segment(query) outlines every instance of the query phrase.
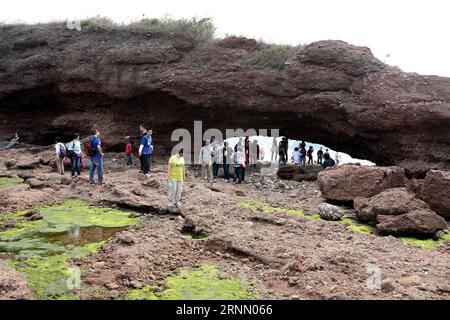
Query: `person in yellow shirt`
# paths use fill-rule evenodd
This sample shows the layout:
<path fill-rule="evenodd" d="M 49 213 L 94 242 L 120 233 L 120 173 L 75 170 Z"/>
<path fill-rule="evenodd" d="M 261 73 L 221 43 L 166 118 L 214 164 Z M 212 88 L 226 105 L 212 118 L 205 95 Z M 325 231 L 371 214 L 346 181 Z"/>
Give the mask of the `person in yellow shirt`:
<path fill-rule="evenodd" d="M 185 177 L 185 163 L 183 155 L 183 148 L 178 153 L 170 157 L 168 164 L 168 175 L 169 197 L 169 201 L 168 208 L 173 208 L 175 207 L 180 208 L 180 203 L 182 192 L 183 185 L 183 181 Z"/>

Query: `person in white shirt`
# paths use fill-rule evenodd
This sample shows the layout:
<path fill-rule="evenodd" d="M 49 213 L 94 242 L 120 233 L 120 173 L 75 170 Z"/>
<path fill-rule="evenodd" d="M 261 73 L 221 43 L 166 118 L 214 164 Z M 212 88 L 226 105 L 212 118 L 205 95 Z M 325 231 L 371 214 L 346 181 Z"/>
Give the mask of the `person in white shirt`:
<path fill-rule="evenodd" d="M 241 184 L 244 178 L 245 174 L 245 156 L 243 151 L 243 147 L 239 146 L 238 146 L 236 151 L 233 155 L 234 171 L 234 175 L 233 182 L 236 183 L 236 179 L 238 184 Z"/>
<path fill-rule="evenodd" d="M 67 157 L 69 157 L 71 165 L 71 173 L 72 179 L 81 175 L 81 162 L 82 152 L 81 148 L 80 137 L 78 133 L 74 133 L 74 139 L 70 142 L 68 143 L 67 148 Z M 77 175 L 75 177 L 75 173 L 76 171 Z"/>
<path fill-rule="evenodd" d="M 210 145 L 210 141 L 206 140 L 205 145 L 201 148 L 199 156 L 199 161 L 201 164 L 201 178 L 206 180 L 210 182 L 212 182 L 212 155 L 213 155 L 212 151 L 213 151 Z"/>
<path fill-rule="evenodd" d="M 292 155 L 291 161 L 296 165 L 300 165 L 301 163 L 301 154 L 298 148 L 299 147 L 295 147 Z"/>
<path fill-rule="evenodd" d="M 66 155 L 66 149 L 63 143 L 61 143 L 61 138 L 59 137 L 58 136 L 55 140 L 55 141 L 56 163 L 58 172 L 59 174 L 64 175 L 64 162 Z"/>

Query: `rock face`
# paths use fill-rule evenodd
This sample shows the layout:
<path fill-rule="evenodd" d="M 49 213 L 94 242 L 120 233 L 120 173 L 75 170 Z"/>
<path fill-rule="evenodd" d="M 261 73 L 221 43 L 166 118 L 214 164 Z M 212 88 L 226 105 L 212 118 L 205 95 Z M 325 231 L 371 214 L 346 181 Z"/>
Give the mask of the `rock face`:
<path fill-rule="evenodd" d="M 27 300 L 32 298 L 25 279 L 16 271 L 8 267 L 0 260 L 0 300 Z"/>
<path fill-rule="evenodd" d="M 344 214 L 341 208 L 337 206 L 326 203 L 321 203 L 318 207 L 318 211 L 321 218 L 328 221 L 336 221 L 341 219 Z"/>
<path fill-rule="evenodd" d="M 405 188 L 395 188 L 391 189 L 388 189 L 372 197 L 368 198 L 359 197 L 354 200 L 354 206 L 357 211 L 356 216 L 359 220 L 366 221 L 375 221 L 378 215 L 400 215 L 414 210 L 427 209 L 428 205 L 424 201 L 417 199 L 415 194 L 410 192 Z"/>
<path fill-rule="evenodd" d="M 399 187 L 404 187 L 406 182 L 405 173 L 404 169 L 399 167 L 384 167 L 366 166 L 344 165 L 322 171 L 318 174 L 318 183 L 323 197 L 330 200 L 347 201 L 351 201 L 358 197 L 371 197 L 387 189 Z"/>
<path fill-rule="evenodd" d="M 446 219 L 450 219 L 450 171 L 431 170 L 427 174 L 420 192 L 420 197 L 429 204 L 432 209 Z"/>
<path fill-rule="evenodd" d="M 379 215 L 377 218 L 378 222 L 377 227 L 382 233 L 393 234 L 415 234 L 432 235 L 439 231 L 447 228 L 447 224 L 445 220 L 434 212 L 428 209 L 424 209 L 418 210 L 396 216 L 386 215 Z"/>
<path fill-rule="evenodd" d="M 278 170 L 276 175 L 282 179 L 297 181 L 297 182 L 306 181 L 313 181 L 317 180 L 317 172 L 323 169 L 321 166 L 314 166 L 314 168 L 309 170 L 307 167 L 303 167 L 292 165 L 288 165 L 286 166 L 281 166 Z"/>
<path fill-rule="evenodd" d="M 175 143 L 170 140 L 173 129 L 182 128 L 193 130 L 193 120 L 203 120 L 203 129 L 249 128 L 280 129 L 280 134 L 324 144 L 357 157 L 374 161 L 379 165 L 403 165 L 411 174 L 424 176 L 429 168 L 450 168 L 450 86 L 450 79 L 406 73 L 384 64 L 373 56 L 368 48 L 354 46 L 341 41 L 321 41 L 288 50 L 280 56 L 272 47 L 241 38 L 230 38 L 217 42 L 202 42 L 187 34 L 159 31 L 118 28 L 113 30 L 97 27 L 83 28 L 81 32 L 56 24 L 42 27 L 1 27 L 0 32 L 0 121 L 2 125 L 0 140 L 8 139 L 16 131 L 20 131 L 25 142 L 49 145 L 58 134 L 67 141 L 73 132 L 80 132 L 84 138 L 93 125 L 102 131 L 105 149 L 123 150 L 125 135 L 137 135 L 138 125 L 142 123 L 154 129 L 155 156 L 166 156 Z"/>

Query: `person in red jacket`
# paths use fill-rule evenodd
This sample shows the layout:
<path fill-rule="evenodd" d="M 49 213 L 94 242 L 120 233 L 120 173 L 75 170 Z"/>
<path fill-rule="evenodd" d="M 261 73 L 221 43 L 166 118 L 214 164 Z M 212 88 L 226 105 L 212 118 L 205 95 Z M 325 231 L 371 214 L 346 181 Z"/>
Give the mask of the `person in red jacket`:
<path fill-rule="evenodd" d="M 126 154 L 127 161 L 126 165 L 128 166 L 132 166 L 133 164 L 132 154 L 133 152 L 133 147 L 134 141 L 131 140 L 126 146 L 125 150 L 125 154 Z"/>

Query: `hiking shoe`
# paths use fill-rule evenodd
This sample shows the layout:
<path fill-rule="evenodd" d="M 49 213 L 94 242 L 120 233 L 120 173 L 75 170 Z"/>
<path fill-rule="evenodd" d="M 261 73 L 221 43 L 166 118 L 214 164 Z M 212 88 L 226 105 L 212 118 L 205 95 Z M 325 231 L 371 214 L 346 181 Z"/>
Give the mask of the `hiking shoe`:
<path fill-rule="evenodd" d="M 90 180 L 89 179 L 89 184 L 94 184 L 94 181 Z"/>
<path fill-rule="evenodd" d="M 181 203 L 179 202 L 175 204 L 175 207 L 180 208 L 181 207 Z"/>

